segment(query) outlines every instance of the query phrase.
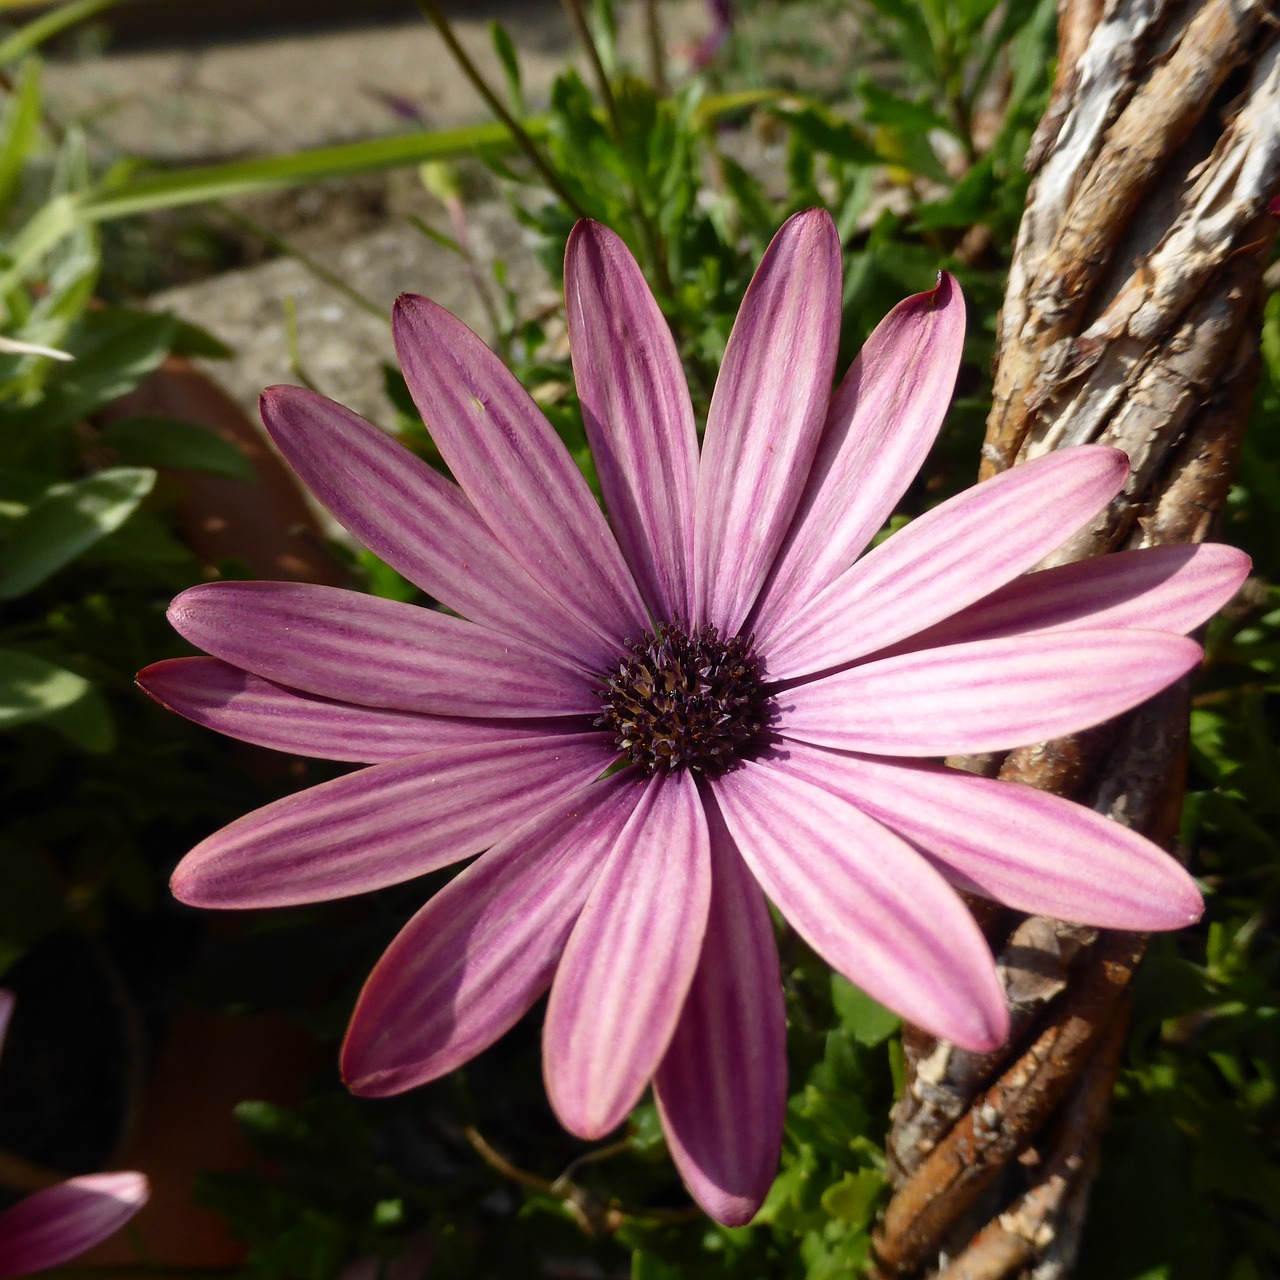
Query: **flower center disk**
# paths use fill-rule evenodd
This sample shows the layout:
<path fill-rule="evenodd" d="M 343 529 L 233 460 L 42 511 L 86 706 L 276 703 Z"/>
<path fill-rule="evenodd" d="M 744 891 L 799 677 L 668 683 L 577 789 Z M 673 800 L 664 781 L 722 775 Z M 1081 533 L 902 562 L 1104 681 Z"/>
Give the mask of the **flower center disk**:
<path fill-rule="evenodd" d="M 616 667 L 601 676 L 603 713 L 594 723 L 614 734 L 616 750 L 650 774 L 690 769 L 711 777 L 726 772 L 760 747 L 770 715 L 770 699 L 762 692 L 760 667 L 751 635 L 720 639 L 716 627 L 708 625 L 691 632 L 677 617 L 629 645 L 627 654 Z"/>

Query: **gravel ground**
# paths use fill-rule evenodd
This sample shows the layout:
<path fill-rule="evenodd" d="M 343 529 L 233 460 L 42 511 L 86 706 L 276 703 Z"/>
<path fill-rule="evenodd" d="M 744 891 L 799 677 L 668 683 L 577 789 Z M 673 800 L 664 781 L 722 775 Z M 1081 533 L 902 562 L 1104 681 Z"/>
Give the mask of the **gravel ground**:
<path fill-rule="evenodd" d="M 446 127 L 488 119 L 487 112 L 427 21 L 417 21 L 142 50 L 51 62 L 44 87 L 61 113 L 92 121 L 93 132 L 104 150 L 171 162 L 190 162 L 272 153 L 382 135 L 402 127 L 394 103 L 420 112 L 428 127 Z M 495 86 L 504 82 L 489 34 L 489 22 L 499 14 L 519 52 L 526 95 L 532 109 L 545 105 L 553 78 L 578 53 L 563 8 L 556 0 L 529 0 L 521 6 L 476 1 L 453 21 L 460 42 Z M 665 0 L 662 13 L 670 43 L 687 42 L 705 29 L 707 21 L 701 0 Z M 621 5 L 620 48 L 641 61 L 643 57 L 638 4 Z"/>
<path fill-rule="evenodd" d="M 231 272 L 155 295 L 152 304 L 174 312 L 210 330 L 236 351 L 235 360 L 206 363 L 206 368 L 250 412 L 265 385 L 300 381 L 290 362 L 286 315 L 290 299 L 295 309 L 298 347 L 305 373 L 321 391 L 372 420 L 390 426 L 392 409 L 383 392 L 382 363 L 395 360 L 389 326 L 391 304 L 404 291 L 428 294 L 487 338 L 491 337 L 478 294 L 458 258 L 427 239 L 415 227 L 400 222 L 334 247 L 325 265 L 381 309 L 377 317 L 293 259 L 280 258 L 244 271 Z M 558 301 L 519 227 L 503 202 L 491 199 L 469 206 L 468 219 L 477 257 L 488 263 L 501 257 L 526 315 Z M 447 231 L 441 219 L 431 219 Z"/>
<path fill-rule="evenodd" d="M 446 127 L 488 119 L 486 109 L 425 20 L 145 49 L 52 62 L 46 70 L 45 91 L 58 114 L 90 121 L 93 144 L 104 155 L 130 154 L 163 163 L 199 163 L 240 156 L 278 153 L 414 127 L 396 115 L 396 103 L 417 110 L 428 127 Z M 151 302 L 204 326 L 236 350 L 235 360 L 208 364 L 209 371 L 250 411 L 264 385 L 299 380 L 290 363 L 286 314 L 294 306 L 302 365 L 321 390 L 375 420 L 389 422 L 391 409 L 383 394 L 381 364 L 393 358 L 388 321 L 392 300 L 402 291 L 427 293 L 486 335 L 486 320 L 475 290 L 458 257 L 421 235 L 404 216 L 413 212 L 448 233 L 442 208 L 407 171 L 291 191 L 243 205 L 253 217 L 323 264 L 381 310 L 377 318 L 293 258 L 282 257 L 154 293 Z M 457 36 L 496 86 L 503 82 L 487 27 L 498 14 L 517 45 L 530 108 L 545 104 L 553 77 L 578 54 L 558 0 L 529 0 L 519 6 L 492 0 L 469 4 L 456 21 Z M 501 257 L 527 314 L 555 302 L 522 230 L 503 201 L 481 183 L 481 196 L 467 203 L 477 257 L 486 264 Z M 662 13 L 670 47 L 693 43 L 707 26 L 702 0 L 665 0 Z M 621 4 L 620 52 L 638 66 L 645 61 L 639 4 Z M 147 235 L 163 237 L 165 229 L 153 226 Z"/>

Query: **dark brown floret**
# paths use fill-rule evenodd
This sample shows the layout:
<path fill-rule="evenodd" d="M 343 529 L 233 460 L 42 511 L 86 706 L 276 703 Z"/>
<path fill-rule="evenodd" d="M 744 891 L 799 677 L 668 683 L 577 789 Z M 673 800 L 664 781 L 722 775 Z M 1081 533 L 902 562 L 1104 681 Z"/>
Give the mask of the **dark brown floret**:
<path fill-rule="evenodd" d="M 678 617 L 633 643 L 617 667 L 601 676 L 603 713 L 595 723 L 613 733 L 618 752 L 650 773 L 690 769 L 712 777 L 727 771 L 760 746 L 768 717 L 768 699 L 761 690 L 760 666 L 750 635 L 721 640 L 714 625 L 690 632 Z"/>

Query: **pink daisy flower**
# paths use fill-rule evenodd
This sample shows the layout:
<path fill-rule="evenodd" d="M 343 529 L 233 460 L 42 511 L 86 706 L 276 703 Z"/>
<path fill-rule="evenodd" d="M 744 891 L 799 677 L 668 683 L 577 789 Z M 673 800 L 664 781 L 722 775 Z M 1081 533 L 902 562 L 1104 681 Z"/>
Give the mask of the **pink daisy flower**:
<path fill-rule="evenodd" d="M 864 555 L 928 452 L 950 399 L 963 339 L 963 298 L 951 276 L 893 309 L 831 397 L 841 303 L 840 244 L 830 217 L 817 210 L 793 217 L 770 246 L 748 290 L 722 363 L 701 450 L 677 349 L 635 262 L 612 232 L 580 223 L 567 246 L 566 293 L 574 371 L 608 520 L 553 429 L 512 375 L 469 329 L 426 298 L 401 297 L 393 325 L 405 377 L 456 485 L 344 408 L 299 388 L 271 388 L 261 402 L 269 433 L 314 495 L 366 546 L 457 615 L 319 586 L 220 582 L 184 591 L 169 611 L 178 632 L 213 656 L 160 663 L 139 676 L 152 696 L 194 721 L 263 746 L 372 766 L 267 806 L 213 835 L 184 858 L 172 881 L 180 900 L 207 907 L 274 907 L 363 893 L 481 854 L 407 924 L 367 979 L 341 1052 L 345 1080 L 362 1095 L 393 1094 L 445 1074 L 495 1042 L 549 989 L 543 1064 L 550 1100 L 567 1129 L 595 1139 L 620 1124 L 651 1081 L 672 1153 L 691 1194 L 720 1222 L 743 1223 L 757 1210 L 777 1166 L 786 1093 L 784 1002 L 768 901 L 837 970 L 910 1021 L 974 1050 L 999 1045 L 1009 1022 L 992 955 L 955 886 L 1028 910 L 1111 928 L 1172 929 L 1197 919 L 1202 900 L 1190 876 L 1153 844 L 1086 809 L 1037 791 L 942 768 L 931 757 L 1011 748 L 1083 729 L 1129 709 L 1196 667 L 1201 648 L 1183 636 L 1234 594 L 1249 563 L 1220 546 L 1161 548 L 1026 574 L 1120 492 L 1129 470 L 1123 453 L 1098 446 L 1064 450 L 962 492 Z"/>
<path fill-rule="evenodd" d="M 77 1177 L 37 1192 L 0 1214 L 0 1277 L 20 1276 L 64 1265 L 117 1231 L 135 1215 L 149 1197 L 149 1185 L 143 1173 L 119 1172 Z M 0 1043 L 2 1047 L 15 1002 L 11 993 L 0 989 Z"/>

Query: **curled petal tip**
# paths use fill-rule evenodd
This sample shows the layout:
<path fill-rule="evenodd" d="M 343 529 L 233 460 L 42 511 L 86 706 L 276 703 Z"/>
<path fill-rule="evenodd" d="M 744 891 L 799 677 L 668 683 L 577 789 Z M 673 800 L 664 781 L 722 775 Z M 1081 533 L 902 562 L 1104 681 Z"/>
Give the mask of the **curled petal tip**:
<path fill-rule="evenodd" d="M 940 269 L 937 274 L 934 288 L 928 292 L 931 305 L 937 308 L 946 307 L 954 301 L 963 302 L 963 293 L 958 281 L 955 276 L 946 270 Z"/>
<path fill-rule="evenodd" d="M 999 1005 L 985 1008 L 975 1005 L 971 1010 L 973 1017 L 963 1029 L 954 1031 L 948 1038 L 959 1047 L 977 1053 L 989 1053 L 999 1048 L 1008 1040 L 1011 1025 L 1009 1012 L 1001 990 Z"/>
<path fill-rule="evenodd" d="M 146 1175 L 137 1171 L 124 1171 L 110 1174 L 97 1175 L 97 1187 L 118 1201 L 139 1208 L 147 1202 L 151 1193 L 150 1182 Z"/>
<path fill-rule="evenodd" d="M 379 1081 L 377 1076 L 364 1076 L 357 1073 L 351 1073 L 344 1067 L 339 1071 L 343 1084 L 352 1095 L 358 1097 L 380 1097 L 389 1096 L 396 1091 L 379 1088 Z"/>
<path fill-rule="evenodd" d="M 306 387 L 283 383 L 270 385 L 260 393 L 258 400 L 259 413 L 268 431 L 272 433 L 273 419 L 287 414 L 291 411 L 302 412 L 319 404 L 329 403 L 326 397 Z"/>
<path fill-rule="evenodd" d="M 189 877 L 183 874 L 182 864 L 180 864 L 171 875 L 169 883 L 170 892 L 176 900 L 190 906 L 200 906 L 198 895 L 194 894 L 188 882 Z"/>
<path fill-rule="evenodd" d="M 172 599 L 166 611 L 166 618 L 176 631 L 182 632 L 182 624 L 190 615 L 193 598 L 198 599 L 195 593 L 201 591 L 201 586 L 213 584 L 201 584 L 200 586 L 190 587 L 182 591 Z"/>
<path fill-rule="evenodd" d="M 1011 1029 L 1010 1013 L 1003 985 L 993 963 L 980 991 L 971 991 L 969 1002 L 952 1014 L 949 1027 L 935 1029 L 936 1034 L 964 1049 L 977 1053 L 988 1053 L 1000 1048 L 1008 1040 Z"/>
<path fill-rule="evenodd" d="M 741 1202 L 728 1200 L 724 1205 L 710 1206 L 702 1206 L 708 1215 L 723 1226 L 730 1228 L 748 1226 L 759 1210 L 762 1201 Z"/>
<path fill-rule="evenodd" d="M 581 1116 L 563 1115 L 561 1111 L 556 1111 L 557 1119 L 570 1133 L 587 1142 L 596 1142 L 612 1133 L 622 1122 L 611 1116 Z"/>
<path fill-rule="evenodd" d="M 1101 460 L 1105 459 L 1110 468 L 1127 476 L 1132 468 L 1129 456 L 1124 450 L 1114 446 L 1097 444 L 1077 445 L 1067 452 L 1076 452 L 1081 455 L 1087 453 Z"/>
<path fill-rule="evenodd" d="M 387 1090 L 378 1090 L 378 1081 L 384 1073 L 375 1071 L 369 1072 L 363 1070 L 356 1060 L 360 1055 L 360 1049 L 353 1044 L 352 1030 L 349 1026 L 340 1049 L 338 1065 L 340 1077 L 343 1084 L 351 1094 L 362 1097 L 375 1096 L 385 1096 Z"/>
<path fill-rule="evenodd" d="M 1152 930 L 1171 931 L 1195 925 L 1201 918 L 1205 909 L 1205 902 L 1200 887 L 1192 876 L 1182 866 L 1171 859 L 1169 864 L 1173 881 L 1171 899 L 1167 912 L 1161 913 L 1159 917 L 1144 927 Z"/>
<path fill-rule="evenodd" d="M 1253 569 L 1253 563 L 1251 557 L 1240 549 L 1223 544 L 1209 544 L 1217 547 L 1216 554 L 1220 559 L 1224 576 L 1227 580 L 1234 580 L 1234 588 L 1237 592 Z"/>
<path fill-rule="evenodd" d="M 410 292 L 404 292 L 397 296 L 392 309 L 392 315 L 393 327 L 398 323 L 403 323 L 414 313 L 422 312 L 430 307 L 430 301 L 426 297 Z"/>
<path fill-rule="evenodd" d="M 834 220 L 828 210 L 820 206 L 797 212 L 790 221 L 796 224 L 819 224 L 825 229 L 834 231 L 836 227 Z"/>
<path fill-rule="evenodd" d="M 63 1265 L 110 1236 L 127 1223 L 148 1199 L 150 1188 L 147 1178 L 134 1170 L 77 1177 L 36 1192 L 0 1215 L 0 1276 L 27 1275 Z"/>

